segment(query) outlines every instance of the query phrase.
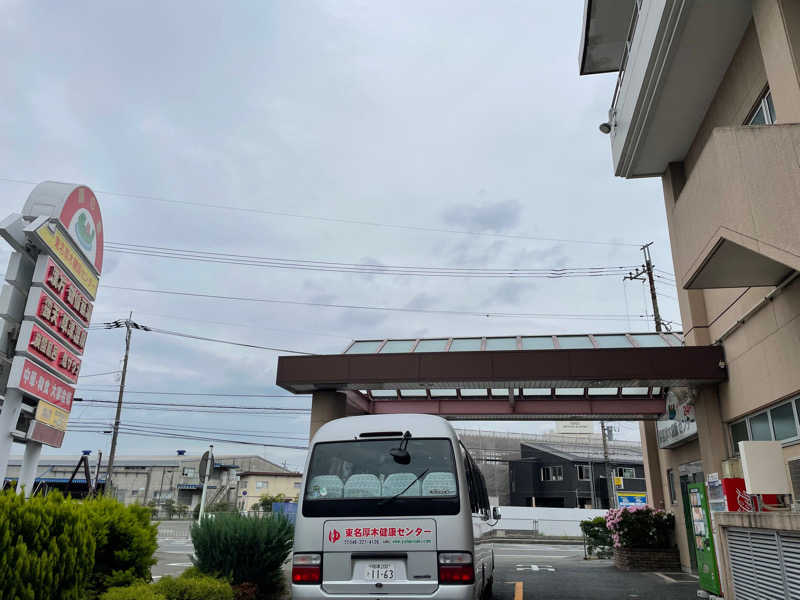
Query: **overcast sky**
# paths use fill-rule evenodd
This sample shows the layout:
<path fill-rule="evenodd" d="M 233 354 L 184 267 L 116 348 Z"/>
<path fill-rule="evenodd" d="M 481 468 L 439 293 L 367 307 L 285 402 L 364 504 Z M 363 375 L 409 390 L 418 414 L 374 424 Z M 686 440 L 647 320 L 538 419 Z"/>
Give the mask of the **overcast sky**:
<path fill-rule="evenodd" d="M 0 1 L 0 130 L 0 179 L 36 182 L 51 179 L 87 184 L 98 193 L 107 241 L 291 259 L 442 267 L 529 268 L 635 265 L 642 260 L 636 243 L 652 240 L 655 266 L 672 271 L 660 180 L 624 180 L 613 178 L 609 140 L 596 129 L 606 117 L 616 76 L 579 77 L 577 60 L 583 1 L 566 2 L 305 2 L 36 3 Z M 131 309 L 139 323 L 205 336 L 318 353 L 340 353 L 353 338 L 487 335 L 652 330 L 652 323 L 640 319 L 647 302 L 643 286 L 615 277 L 555 280 L 490 280 L 351 274 L 257 268 L 108 253 L 94 315 L 94 323 L 125 317 Z M 275 352 L 134 332 L 128 378 L 129 391 L 285 394 L 275 385 Z M 307 435 L 308 415 L 249 416 L 125 409 L 123 420 L 190 430 L 285 432 L 296 439 Z M 114 290 L 105 285 L 313 302 L 493 312 L 632 315 L 630 319 L 490 318 L 226 301 Z M 81 373 L 91 374 L 120 369 L 124 330 L 91 332 Z M 308 407 L 309 398 L 256 399 L 128 394 L 127 400 Z M 170 453 L 179 448 L 202 452 L 205 442 L 121 436 L 120 454 Z M 109 435 L 70 431 L 59 453 L 77 455 L 81 449 L 108 449 Z M 0 180 L 0 216 L 20 209 L 33 185 Z M 303 452 L 217 443 L 218 452 L 255 452 L 300 468 Z M 80 397 L 114 400 L 114 374 L 81 379 Z M 75 404 L 70 425 L 111 422 L 113 409 Z M 309 216 L 316 219 L 227 210 L 117 195 L 108 192 Z M 659 283 L 663 317 L 679 322 L 674 287 Z M 548 430 L 553 423 L 473 424 L 516 432 Z M 469 235 L 340 222 L 325 219 L 492 234 Z M 621 426 L 623 436 L 639 438 L 635 423 Z M 594 241 L 602 244 L 544 241 L 533 238 Z"/>

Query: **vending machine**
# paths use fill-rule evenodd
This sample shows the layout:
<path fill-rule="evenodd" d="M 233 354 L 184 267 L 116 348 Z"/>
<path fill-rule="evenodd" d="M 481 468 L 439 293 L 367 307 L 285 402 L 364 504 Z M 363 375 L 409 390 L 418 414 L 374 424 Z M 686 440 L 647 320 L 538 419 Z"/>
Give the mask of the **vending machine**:
<path fill-rule="evenodd" d="M 688 485 L 689 501 L 694 537 L 689 543 L 694 543 L 697 559 L 699 582 L 701 589 L 718 596 L 722 593 L 718 571 L 715 545 L 711 525 L 711 517 L 705 483 L 695 483 Z"/>

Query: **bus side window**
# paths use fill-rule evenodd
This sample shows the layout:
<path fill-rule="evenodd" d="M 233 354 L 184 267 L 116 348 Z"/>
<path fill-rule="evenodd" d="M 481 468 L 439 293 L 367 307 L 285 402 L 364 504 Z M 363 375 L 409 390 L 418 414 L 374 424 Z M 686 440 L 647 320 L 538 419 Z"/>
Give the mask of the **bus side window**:
<path fill-rule="evenodd" d="M 475 514 L 480 512 L 479 497 L 477 487 L 477 483 L 470 455 L 461 442 L 461 446 L 464 457 L 464 466 L 470 502 L 471 513 Z"/>

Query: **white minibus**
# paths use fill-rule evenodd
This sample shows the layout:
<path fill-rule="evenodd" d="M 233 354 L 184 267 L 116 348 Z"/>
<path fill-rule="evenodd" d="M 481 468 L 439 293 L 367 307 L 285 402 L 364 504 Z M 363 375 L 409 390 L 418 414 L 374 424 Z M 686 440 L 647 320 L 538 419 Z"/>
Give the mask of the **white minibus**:
<path fill-rule="evenodd" d="M 292 562 L 292 599 L 355 599 L 359 598 L 474 600 L 491 597 L 494 565 L 491 531 L 500 516 L 496 508 L 490 509 L 485 480 L 451 425 L 442 418 L 428 415 L 402 414 L 357 416 L 338 419 L 321 426 L 311 442 L 297 514 Z"/>

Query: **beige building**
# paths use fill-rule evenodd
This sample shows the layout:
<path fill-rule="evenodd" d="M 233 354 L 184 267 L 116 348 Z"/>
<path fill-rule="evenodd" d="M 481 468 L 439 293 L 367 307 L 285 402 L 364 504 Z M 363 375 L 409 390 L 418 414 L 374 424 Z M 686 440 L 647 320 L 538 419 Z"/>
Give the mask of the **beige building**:
<path fill-rule="evenodd" d="M 200 503 L 202 487 L 199 471 L 201 455 L 187 455 L 183 450 L 173 455 L 139 456 L 118 456 L 115 460 L 113 470 L 114 495 L 125 504 L 147 504 L 153 502 L 158 506 L 163 506 L 167 501 L 193 509 Z M 232 504 L 237 503 L 243 489 L 247 489 L 258 498 L 261 494 L 254 474 L 270 473 L 270 478 L 260 478 L 270 486 L 270 493 L 274 495 L 273 489 L 292 491 L 287 496 L 294 498 L 298 492 L 290 481 L 299 481 L 300 475 L 289 471 L 263 457 L 255 455 L 216 455 L 209 479 L 207 494 L 207 505 L 223 502 Z M 40 461 L 35 481 L 36 490 L 57 490 L 77 496 L 85 494 L 87 487 L 84 469 L 80 468 L 71 485 L 69 480 L 78 462 L 78 458 L 53 457 L 43 456 Z M 10 457 L 6 485 L 14 485 L 19 474 L 22 461 L 22 457 Z M 107 464 L 104 460 L 99 470 L 99 490 L 104 489 Z M 89 455 L 90 474 L 93 479 L 97 470 L 96 459 Z M 241 476 L 246 478 L 248 488 L 242 488 Z M 272 483 L 273 478 L 281 484 Z"/>
<path fill-rule="evenodd" d="M 262 496 L 275 497 L 281 495 L 287 500 L 296 502 L 300 496 L 302 473 L 271 470 L 269 471 L 245 471 L 238 473 L 237 506 L 240 510 L 253 511 Z"/>
<path fill-rule="evenodd" d="M 600 129 L 610 137 L 615 174 L 624 178 L 653 177 L 661 178 L 683 326 L 687 345 L 723 345 L 728 374 L 725 384 L 700 389 L 694 403 L 696 422 L 658 431 L 643 427 L 652 494 L 683 521 L 686 484 L 706 480 L 710 474 L 735 475 L 740 471 L 738 442 L 745 440 L 775 440 L 782 446 L 784 471 L 800 470 L 800 426 L 800 176 L 800 3 L 796 0 L 586 0 L 580 56 L 580 74 L 619 72 L 607 120 Z M 726 598 L 792 598 L 800 596 L 800 536 L 800 513 L 720 513 L 715 519 L 721 579 Z M 684 569 L 696 568 L 694 550 L 686 527 L 678 526 L 677 535 Z M 794 496 L 798 500 L 800 476 L 795 475 Z M 757 564 L 752 581 L 748 570 Z"/>

